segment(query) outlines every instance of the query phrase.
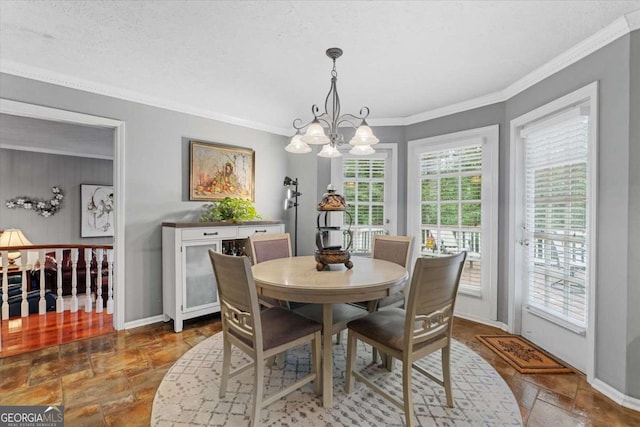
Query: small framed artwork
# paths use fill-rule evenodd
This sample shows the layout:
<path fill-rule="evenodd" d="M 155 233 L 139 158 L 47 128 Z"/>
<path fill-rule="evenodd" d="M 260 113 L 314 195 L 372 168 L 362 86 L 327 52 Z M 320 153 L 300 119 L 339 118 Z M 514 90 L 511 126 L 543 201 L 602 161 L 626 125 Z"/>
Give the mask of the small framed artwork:
<path fill-rule="evenodd" d="M 103 185 L 88 185 L 82 184 L 81 189 L 81 237 L 93 237 L 114 236 L 114 197 L 113 186 Z"/>
<path fill-rule="evenodd" d="M 244 148 L 191 140 L 190 145 L 190 200 L 217 201 L 226 197 L 241 198 L 254 201 L 254 192 L 255 154 L 254 150 Z"/>

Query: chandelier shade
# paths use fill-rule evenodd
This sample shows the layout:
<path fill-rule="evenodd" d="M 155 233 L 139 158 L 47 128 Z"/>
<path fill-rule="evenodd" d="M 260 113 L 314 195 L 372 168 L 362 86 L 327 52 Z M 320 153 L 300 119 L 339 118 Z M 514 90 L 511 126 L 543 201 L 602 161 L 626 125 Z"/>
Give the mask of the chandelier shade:
<path fill-rule="evenodd" d="M 307 153 L 312 151 L 311 147 L 301 140 L 302 136 L 299 132 L 292 137 L 291 141 L 285 148 L 286 151 L 297 154 L 302 154 Z"/>
<path fill-rule="evenodd" d="M 308 144 L 321 145 L 330 143 L 330 138 L 325 135 L 324 130 L 321 125 L 319 121 L 315 120 L 308 126 L 306 133 L 301 138 L 302 142 Z"/>
<path fill-rule="evenodd" d="M 348 142 L 352 145 L 365 145 L 370 146 L 378 143 L 379 139 L 373 135 L 371 128 L 363 120 L 363 124 L 358 127 L 353 138 Z"/>
<path fill-rule="evenodd" d="M 339 48 L 328 48 L 326 54 L 333 62 L 333 68 L 331 74 L 331 86 L 325 100 L 324 112 L 320 113 L 319 107 L 315 103 L 312 107 L 313 120 L 305 124 L 298 118 L 294 120 L 293 126 L 296 131 L 289 144 L 285 147 L 286 151 L 297 154 L 311 152 L 309 145 L 324 145 L 317 155 L 321 157 L 338 157 L 342 155 L 337 147 L 345 143 L 344 136 L 338 131 L 341 126 L 350 126 L 356 130 L 354 136 L 348 143 L 354 146 L 349 152 L 358 155 L 368 155 L 376 152 L 371 146 L 378 143 L 379 139 L 374 135 L 372 130 L 367 124 L 366 119 L 369 115 L 369 107 L 362 107 L 358 115 L 345 113 L 340 115 L 340 101 L 337 89 L 337 80 L 336 61 L 344 52 Z"/>
<path fill-rule="evenodd" d="M 375 150 L 369 145 L 355 145 L 349 152 L 350 154 L 359 155 L 369 155 L 375 153 Z"/>
<path fill-rule="evenodd" d="M 339 151 L 334 145 L 330 144 L 325 144 L 322 149 L 318 154 L 318 156 L 328 158 L 339 157 L 342 155 Z"/>

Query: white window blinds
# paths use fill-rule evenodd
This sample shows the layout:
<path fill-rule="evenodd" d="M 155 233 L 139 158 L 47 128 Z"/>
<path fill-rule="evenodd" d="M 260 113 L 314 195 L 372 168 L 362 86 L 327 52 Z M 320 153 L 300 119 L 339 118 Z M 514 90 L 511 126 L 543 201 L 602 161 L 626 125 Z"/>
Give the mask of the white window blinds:
<path fill-rule="evenodd" d="M 359 253 L 369 253 L 371 249 L 372 235 L 377 234 L 384 234 L 385 206 L 385 176 L 386 158 L 345 158 L 343 162 L 343 175 L 344 197 L 348 204 L 347 211 L 353 216 L 353 251 Z M 347 220 L 346 214 L 343 220 Z"/>
<path fill-rule="evenodd" d="M 573 324 L 586 327 L 587 317 L 587 304 L 588 226 L 587 222 L 588 214 L 587 186 L 588 174 L 588 117 L 580 114 L 580 109 L 575 109 L 554 119 L 523 131 L 525 150 L 525 200 L 526 206 L 525 239 L 527 246 L 526 264 L 529 270 L 527 303 L 531 306 Z"/>

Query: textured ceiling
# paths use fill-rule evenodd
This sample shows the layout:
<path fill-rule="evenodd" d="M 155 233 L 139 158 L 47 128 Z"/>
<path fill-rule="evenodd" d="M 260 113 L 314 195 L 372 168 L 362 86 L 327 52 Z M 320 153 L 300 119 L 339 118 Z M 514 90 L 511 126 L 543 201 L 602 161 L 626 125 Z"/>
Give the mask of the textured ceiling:
<path fill-rule="evenodd" d="M 331 61 L 324 55 L 327 47 L 340 46 L 345 53 L 337 62 L 338 86 L 344 112 L 356 112 L 364 105 L 370 106 L 372 119 L 403 118 L 500 91 L 628 12 L 640 9 L 640 1 L 389 1 L 367 2 L 265 1 L 105 1 L 0 1 L 0 67 L 2 71 L 36 77 L 46 74 L 57 76 L 59 81 L 74 81 L 76 87 L 107 88 L 139 100 L 153 100 L 268 129 L 288 129 L 294 118 L 310 119 L 312 103 L 323 104 L 330 82 Z"/>

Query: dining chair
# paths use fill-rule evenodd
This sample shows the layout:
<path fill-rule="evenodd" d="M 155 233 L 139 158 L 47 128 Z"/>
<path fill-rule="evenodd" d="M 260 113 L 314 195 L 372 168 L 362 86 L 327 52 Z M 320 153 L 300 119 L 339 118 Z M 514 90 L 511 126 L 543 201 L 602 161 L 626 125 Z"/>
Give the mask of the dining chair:
<path fill-rule="evenodd" d="M 393 262 L 405 268 L 408 268 L 413 241 L 413 237 L 409 236 L 383 235 L 374 235 L 372 243 L 371 257 L 375 259 L 379 259 Z M 387 307 L 396 307 L 403 308 L 405 303 L 406 293 L 406 284 L 410 282 L 408 278 L 403 288 L 397 292 L 376 301 L 354 303 L 358 306 L 373 311 Z M 374 347 L 372 350 L 372 359 L 373 363 L 377 363 L 377 351 Z M 390 369 L 391 367 L 383 354 L 383 361 Z"/>
<path fill-rule="evenodd" d="M 253 406 L 251 414 L 251 426 L 255 426 L 259 421 L 261 409 L 313 380 L 315 393 L 320 395 L 320 359 L 321 325 L 282 307 L 271 307 L 260 311 L 256 288 L 248 258 L 226 255 L 209 250 L 209 255 L 217 282 L 221 310 L 223 341 L 223 365 L 219 395 L 221 399 L 225 396 L 229 379 L 253 367 L 255 379 L 253 394 Z M 307 342 L 311 342 L 312 351 L 311 358 L 312 372 L 284 389 L 277 392 L 268 397 L 264 398 L 264 367 L 266 359 Z M 248 355 L 254 361 L 230 372 L 232 345 Z"/>
<path fill-rule="evenodd" d="M 405 412 L 406 426 L 414 426 L 414 418 L 411 389 L 412 368 L 445 388 L 447 406 L 453 407 L 454 403 L 451 389 L 450 350 L 455 302 L 461 275 L 466 257 L 466 251 L 456 255 L 447 257 L 417 259 L 409 287 L 408 300 L 406 310 L 394 307 L 378 311 L 348 323 L 347 363 L 345 384 L 346 392 L 350 393 L 354 386 L 355 378 L 361 381 Z M 393 357 L 402 361 L 403 401 L 393 397 L 354 368 L 357 340 L 362 341 Z M 441 350 L 442 372 L 442 380 L 414 363 L 437 350 Z"/>
<path fill-rule="evenodd" d="M 291 257 L 292 255 L 290 236 L 288 232 L 281 234 L 255 234 L 249 237 L 250 255 L 253 265 L 270 260 L 274 259 Z M 274 298 L 259 296 L 260 304 L 266 307 L 282 306 L 289 307 L 288 302 L 278 300 Z"/>
<path fill-rule="evenodd" d="M 392 262 L 402 266 L 408 268 L 411 252 L 413 240 L 413 236 L 401 236 L 379 235 L 374 235 L 372 246 L 372 258 L 384 260 Z M 387 307 L 404 307 L 406 295 L 406 285 L 402 290 L 377 301 L 376 309 Z M 408 279 L 406 283 L 410 283 Z"/>

